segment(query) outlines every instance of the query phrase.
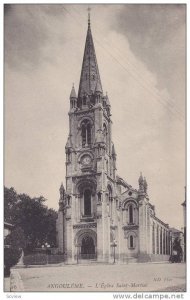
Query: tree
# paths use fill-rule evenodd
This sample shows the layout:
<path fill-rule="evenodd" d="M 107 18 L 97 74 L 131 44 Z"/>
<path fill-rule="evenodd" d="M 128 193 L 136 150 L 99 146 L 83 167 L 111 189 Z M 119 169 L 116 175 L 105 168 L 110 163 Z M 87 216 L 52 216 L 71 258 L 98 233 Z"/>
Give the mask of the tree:
<path fill-rule="evenodd" d="M 17 194 L 13 188 L 9 189 L 5 188 L 6 215 L 9 216 L 9 220 L 17 227 L 19 227 L 23 229 L 25 239 L 25 243 L 24 252 L 27 253 L 32 252 L 36 247 L 40 247 L 46 242 L 53 247 L 56 245 L 56 223 L 57 213 L 53 209 L 49 209 L 44 204 L 46 200 L 43 196 L 37 197 L 32 198 L 26 194 Z"/>
<path fill-rule="evenodd" d="M 46 239 L 50 246 L 52 247 L 56 247 L 56 222 L 58 214 L 57 213 L 54 209 L 48 209 L 47 212 L 47 221 L 46 223 L 48 224 L 46 228 Z"/>
<path fill-rule="evenodd" d="M 8 245 L 9 245 L 13 248 L 17 248 L 21 249 L 25 248 L 25 246 L 26 242 L 24 232 L 22 228 L 20 227 L 15 227 L 8 236 L 6 236 L 5 240 L 5 244 Z"/>
<path fill-rule="evenodd" d="M 5 238 L 5 245 L 7 245 L 4 252 L 4 270 L 5 276 L 9 275 L 10 273 L 10 268 L 18 263 L 19 259 L 21 255 L 22 249 L 26 248 L 25 247 L 25 237 L 22 228 L 18 227 L 16 228 L 14 228 L 10 234 Z"/>
<path fill-rule="evenodd" d="M 13 222 L 13 218 L 16 205 L 18 201 L 18 196 L 16 192 L 13 187 L 9 188 L 4 187 L 4 218 L 6 222 L 10 222 L 11 223 Z"/>

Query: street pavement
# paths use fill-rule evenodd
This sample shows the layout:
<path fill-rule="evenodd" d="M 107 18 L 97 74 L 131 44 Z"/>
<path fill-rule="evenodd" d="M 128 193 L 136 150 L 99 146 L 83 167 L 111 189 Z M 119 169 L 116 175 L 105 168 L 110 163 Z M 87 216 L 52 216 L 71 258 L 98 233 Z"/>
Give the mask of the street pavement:
<path fill-rule="evenodd" d="M 125 292 L 129 291 L 136 292 L 140 292 L 169 291 L 173 292 L 178 291 L 185 291 L 186 275 L 186 265 L 183 263 L 143 263 L 122 265 L 116 264 L 112 265 L 108 264 L 94 264 L 96 263 L 88 265 L 57 265 L 12 269 L 11 276 L 11 290 L 16 292 L 17 291 L 65 291 L 70 292 L 75 291 L 86 292 L 84 291 L 105 292 L 112 291 Z"/>

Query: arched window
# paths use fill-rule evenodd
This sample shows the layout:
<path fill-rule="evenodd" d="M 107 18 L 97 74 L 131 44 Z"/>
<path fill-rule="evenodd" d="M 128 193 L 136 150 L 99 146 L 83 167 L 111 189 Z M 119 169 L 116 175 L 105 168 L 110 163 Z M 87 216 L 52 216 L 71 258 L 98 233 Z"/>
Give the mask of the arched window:
<path fill-rule="evenodd" d="M 130 238 L 129 244 L 130 246 L 130 248 L 134 248 L 134 239 L 133 235 L 130 235 L 129 239 Z"/>
<path fill-rule="evenodd" d="M 91 144 L 91 125 L 89 120 L 84 120 L 81 125 L 81 129 L 82 141 L 82 145 L 83 147 L 88 146 Z"/>
<path fill-rule="evenodd" d="M 116 208 L 119 208 L 118 201 L 117 199 L 116 202 Z"/>
<path fill-rule="evenodd" d="M 109 202 L 112 198 L 112 190 L 110 186 L 108 186 L 108 190 Z"/>
<path fill-rule="evenodd" d="M 82 145 L 85 146 L 86 142 L 86 128 L 85 124 L 82 124 Z"/>
<path fill-rule="evenodd" d="M 84 215 L 87 216 L 91 216 L 91 212 L 92 214 L 91 209 L 91 191 L 89 190 L 85 190 L 84 193 Z"/>
<path fill-rule="evenodd" d="M 129 224 L 133 224 L 133 206 L 131 203 L 128 208 L 129 214 Z"/>
<path fill-rule="evenodd" d="M 68 195 L 67 201 L 67 205 L 70 206 L 70 200 L 71 196 Z"/>
<path fill-rule="evenodd" d="M 87 142 L 89 146 L 91 143 L 91 126 L 89 122 L 87 125 Z"/>
<path fill-rule="evenodd" d="M 123 223 L 129 225 L 133 225 L 138 224 L 138 212 L 137 203 L 135 201 L 131 200 L 124 202 L 124 206 L 122 211 L 122 215 Z"/>
<path fill-rule="evenodd" d="M 127 234 L 127 242 L 128 248 L 132 250 L 133 249 L 135 249 L 136 245 L 136 237 L 135 233 L 131 232 L 130 232 L 128 236 Z"/>

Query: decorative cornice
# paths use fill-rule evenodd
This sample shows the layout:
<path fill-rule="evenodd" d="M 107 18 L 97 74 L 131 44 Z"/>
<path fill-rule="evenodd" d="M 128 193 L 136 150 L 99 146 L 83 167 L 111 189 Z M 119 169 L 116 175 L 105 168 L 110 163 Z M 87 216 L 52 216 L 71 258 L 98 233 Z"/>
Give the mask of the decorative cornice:
<path fill-rule="evenodd" d="M 67 176 L 66 178 L 72 177 L 74 179 L 78 179 L 83 178 L 90 177 L 94 178 L 94 175 L 101 175 L 100 171 L 99 173 L 95 173 L 91 174 L 92 173 L 86 174 L 81 173 L 81 175 L 79 175 Z"/>
<path fill-rule="evenodd" d="M 133 229 L 138 229 L 139 226 L 137 225 L 125 225 L 127 226 L 123 226 L 122 229 L 125 230 L 133 230 L 131 229 L 135 230 Z"/>
<path fill-rule="evenodd" d="M 84 223 L 86 224 L 83 223 L 81 224 L 77 224 L 73 225 L 73 229 L 83 229 L 96 228 L 97 226 L 97 224 L 95 223 Z"/>
<path fill-rule="evenodd" d="M 82 108 L 84 109 L 77 108 L 73 111 L 68 113 L 69 115 L 73 114 L 84 115 L 88 114 L 88 115 L 92 113 L 93 113 L 94 109 L 94 107 L 90 107 L 92 108 L 85 108 L 87 109 Z"/>

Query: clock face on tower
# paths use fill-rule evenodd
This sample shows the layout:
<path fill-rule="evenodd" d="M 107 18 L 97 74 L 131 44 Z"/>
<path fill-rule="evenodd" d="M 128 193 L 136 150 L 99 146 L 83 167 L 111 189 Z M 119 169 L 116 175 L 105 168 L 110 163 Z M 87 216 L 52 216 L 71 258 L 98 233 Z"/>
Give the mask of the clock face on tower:
<path fill-rule="evenodd" d="M 90 164 L 91 162 L 91 157 L 88 155 L 86 155 L 82 157 L 82 164 L 86 166 Z"/>

